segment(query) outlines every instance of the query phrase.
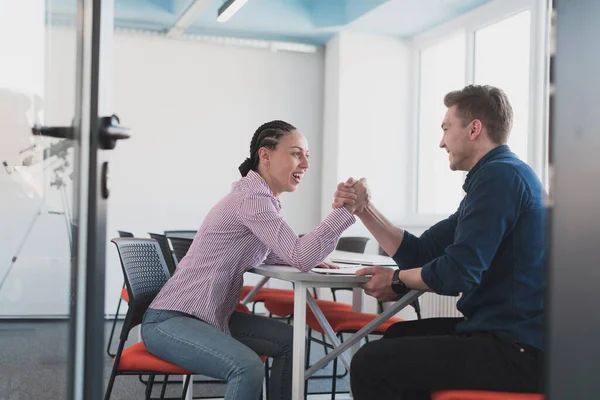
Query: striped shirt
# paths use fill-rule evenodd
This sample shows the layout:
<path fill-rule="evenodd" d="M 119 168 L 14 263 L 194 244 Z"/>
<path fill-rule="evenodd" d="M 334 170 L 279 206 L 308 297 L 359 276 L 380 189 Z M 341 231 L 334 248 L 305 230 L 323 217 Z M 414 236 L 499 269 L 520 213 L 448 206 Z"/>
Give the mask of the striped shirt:
<path fill-rule="evenodd" d="M 180 262 L 174 274 L 164 286 L 151 304 L 151 308 L 156 309 L 180 311 L 192 315 L 229 334 L 229 319 L 239 301 L 243 280 L 243 274 L 250 269 L 263 263 L 291 265 L 305 272 L 320 264 L 334 249 L 341 233 L 355 222 L 355 217 L 343 207 L 333 210 L 315 230 L 299 238 L 280 215 L 281 204 L 259 173 L 250 170 L 247 176 L 234 183 L 232 191 L 210 210 L 198 231 L 188 252 Z"/>

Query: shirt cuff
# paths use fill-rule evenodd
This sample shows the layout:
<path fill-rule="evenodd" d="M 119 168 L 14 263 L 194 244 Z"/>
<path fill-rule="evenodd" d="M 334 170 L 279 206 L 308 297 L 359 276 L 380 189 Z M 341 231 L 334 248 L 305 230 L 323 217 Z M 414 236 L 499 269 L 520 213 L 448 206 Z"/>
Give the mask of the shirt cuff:
<path fill-rule="evenodd" d="M 418 250 L 418 238 L 409 232 L 405 230 L 401 244 L 398 249 L 396 253 L 392 257 L 392 258 L 400 268 L 401 268 L 407 264 L 411 264 L 411 260 L 413 260 L 415 256 L 415 251 Z"/>

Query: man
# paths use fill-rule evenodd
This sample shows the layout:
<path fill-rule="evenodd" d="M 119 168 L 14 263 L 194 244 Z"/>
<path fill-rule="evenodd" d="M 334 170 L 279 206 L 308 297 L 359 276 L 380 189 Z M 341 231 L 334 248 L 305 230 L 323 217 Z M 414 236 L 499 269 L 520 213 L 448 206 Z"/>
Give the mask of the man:
<path fill-rule="evenodd" d="M 469 171 L 463 187 L 466 193 L 456 213 L 434 225 L 418 238 L 393 224 L 370 203 L 356 214 L 388 254 L 392 255 L 400 269 L 373 267 L 363 269 L 356 274 L 374 276 L 364 286 L 365 292 L 383 301 L 395 299 L 413 289 L 453 296 L 463 295 L 456 306 L 465 318 L 437 318 L 403 322 L 390 326 L 383 339 L 367 343 L 353 358 L 351 368 L 351 385 L 354 399 L 428 399 L 432 391 L 444 389 L 464 389 L 521 392 L 536 392 L 542 390 L 543 349 L 545 226 L 544 189 L 535 172 L 506 146 L 512 124 L 513 112 L 506 95 L 497 87 L 472 85 L 446 95 L 444 101 L 448 109 L 442 124 L 443 136 L 439 146 L 447 151 L 451 170 Z M 333 205 L 352 204 L 356 192 L 367 190 L 364 180 L 339 184 Z"/>

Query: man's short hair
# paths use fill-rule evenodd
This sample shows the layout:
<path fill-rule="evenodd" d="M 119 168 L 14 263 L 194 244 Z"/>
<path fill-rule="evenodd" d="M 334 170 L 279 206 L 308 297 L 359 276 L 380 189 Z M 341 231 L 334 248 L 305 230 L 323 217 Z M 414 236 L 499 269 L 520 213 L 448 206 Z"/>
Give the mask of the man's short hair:
<path fill-rule="evenodd" d="M 509 101 L 506 95 L 501 89 L 487 85 L 469 85 L 462 89 L 450 92 L 444 98 L 444 103 L 447 108 L 457 105 L 457 114 L 465 126 L 475 119 L 480 120 L 486 129 L 491 141 L 497 144 L 505 144 L 508 140 L 512 128 L 513 118 L 513 111 Z"/>

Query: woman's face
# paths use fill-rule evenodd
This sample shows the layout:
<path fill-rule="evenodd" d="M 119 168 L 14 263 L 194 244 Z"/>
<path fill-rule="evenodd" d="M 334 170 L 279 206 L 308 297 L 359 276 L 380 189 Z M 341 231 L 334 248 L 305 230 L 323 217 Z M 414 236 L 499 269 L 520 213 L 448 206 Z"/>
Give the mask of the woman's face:
<path fill-rule="evenodd" d="M 308 143 L 305 137 L 299 131 L 295 130 L 287 134 L 283 135 L 279 140 L 279 144 L 275 150 L 269 150 L 265 148 L 260 149 L 262 163 L 264 168 L 262 167 L 263 177 L 267 182 L 276 197 L 285 192 L 293 192 L 302 181 L 304 173 L 308 170 L 309 166 L 308 158 L 309 154 Z"/>

